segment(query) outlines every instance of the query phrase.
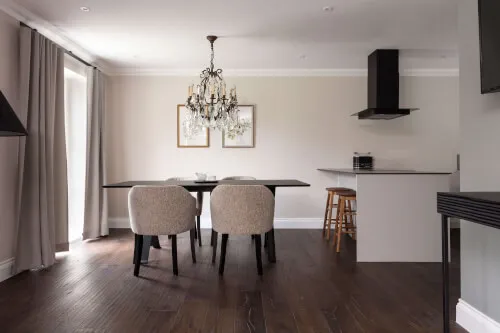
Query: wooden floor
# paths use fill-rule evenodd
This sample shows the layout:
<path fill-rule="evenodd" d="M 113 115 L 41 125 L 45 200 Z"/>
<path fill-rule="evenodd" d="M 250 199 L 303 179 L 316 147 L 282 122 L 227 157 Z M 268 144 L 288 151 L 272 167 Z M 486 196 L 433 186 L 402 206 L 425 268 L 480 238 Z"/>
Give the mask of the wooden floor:
<path fill-rule="evenodd" d="M 130 232 L 116 230 L 107 238 L 82 244 L 60 258 L 55 266 L 43 271 L 23 273 L 0 284 L 0 332 L 86 332 L 280 332 L 391 332 L 400 333 L 423 332 L 441 332 L 440 264 L 358 264 L 354 262 L 355 249 L 353 240 L 346 239 L 342 254 L 338 255 L 321 239 L 321 231 L 293 230 L 277 230 L 276 235 L 278 262 L 274 264 L 265 263 L 263 278 L 257 276 L 254 251 L 249 237 L 229 238 L 225 277 L 220 279 L 211 261 L 208 230 L 203 230 L 203 248 L 197 248 L 198 264 L 191 264 L 188 233 L 179 237 L 179 277 L 172 276 L 169 240 L 165 237 L 161 238 L 162 250 L 152 250 L 152 261 L 141 269 L 141 278 L 135 278 L 132 273 L 133 238 Z M 459 286 L 458 250 L 453 250 L 451 304 L 456 304 Z M 454 332 L 466 332 L 455 327 Z"/>

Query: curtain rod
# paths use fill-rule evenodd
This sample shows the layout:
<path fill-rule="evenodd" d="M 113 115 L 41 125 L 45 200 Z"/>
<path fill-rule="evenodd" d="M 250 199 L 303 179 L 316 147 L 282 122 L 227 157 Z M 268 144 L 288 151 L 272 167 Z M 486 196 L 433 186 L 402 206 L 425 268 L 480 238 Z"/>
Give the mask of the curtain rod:
<path fill-rule="evenodd" d="M 70 51 L 63 47 L 58 44 L 56 44 L 64 50 L 65 54 L 67 54 L 75 59 L 80 62 L 86 65 L 95 69 L 97 69 L 97 67 L 96 66 L 89 63 L 73 53 L 74 52 Z M 35 29 L 31 27 L 25 23 L 24 22 L 20 22 L 20 25 L 24 27 L 26 27 L 37 32 L 37 29 Z"/>

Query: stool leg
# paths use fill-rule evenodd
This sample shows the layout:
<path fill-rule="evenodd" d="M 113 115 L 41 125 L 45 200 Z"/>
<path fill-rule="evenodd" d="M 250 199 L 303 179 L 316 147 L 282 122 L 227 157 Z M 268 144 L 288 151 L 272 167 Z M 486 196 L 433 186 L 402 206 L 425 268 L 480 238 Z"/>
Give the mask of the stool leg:
<path fill-rule="evenodd" d="M 327 236 L 326 237 L 326 238 L 329 242 L 330 238 L 331 228 L 332 218 L 332 214 L 334 198 L 335 194 L 333 193 L 329 193 L 328 208 L 327 231 L 326 229 Z"/>
<path fill-rule="evenodd" d="M 324 217 L 323 233 L 323 237 L 325 237 L 326 233 L 327 225 L 327 221 L 330 204 L 330 191 L 328 191 L 328 196 L 327 196 L 325 212 Z"/>
<path fill-rule="evenodd" d="M 337 202 L 337 208 L 336 212 L 335 225 L 333 241 L 333 246 L 336 244 L 337 240 L 337 233 L 339 230 L 340 212 L 341 198 L 339 195 Z"/>
<path fill-rule="evenodd" d="M 340 251 L 340 246 L 342 230 L 342 227 L 345 215 L 344 212 L 345 200 L 341 198 L 339 201 L 340 201 L 339 210 L 340 208 L 339 216 L 338 229 L 337 233 L 337 237 L 336 252 L 339 253 Z"/>

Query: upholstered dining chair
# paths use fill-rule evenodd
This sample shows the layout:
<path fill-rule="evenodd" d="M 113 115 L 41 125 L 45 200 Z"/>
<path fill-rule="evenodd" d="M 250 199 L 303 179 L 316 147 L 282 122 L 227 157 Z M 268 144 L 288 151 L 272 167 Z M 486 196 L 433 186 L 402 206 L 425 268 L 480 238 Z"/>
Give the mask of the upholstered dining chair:
<path fill-rule="evenodd" d="M 264 186 L 254 185 L 219 185 L 212 191 L 210 204 L 212 223 L 215 234 L 213 250 L 213 260 L 216 254 L 218 233 L 222 233 L 221 251 L 219 269 L 219 274 L 223 275 L 224 271 L 227 243 L 229 235 L 254 235 L 257 263 L 258 274 L 262 276 L 261 241 L 261 235 L 271 230 L 273 226 L 275 200 L 271 191 Z"/>
<path fill-rule="evenodd" d="M 135 186 L 129 191 L 128 202 L 131 228 L 135 235 L 136 240 L 135 247 L 135 259 L 134 275 L 138 276 L 139 274 L 144 235 L 170 235 L 172 242 L 172 253 L 173 271 L 174 275 L 178 275 L 177 252 L 177 234 L 190 231 L 191 252 L 193 264 L 196 262 L 194 232 L 195 233 L 196 200 L 188 191 L 181 187 L 177 186 Z"/>
<path fill-rule="evenodd" d="M 229 176 L 231 177 L 226 177 L 221 180 L 256 180 L 257 178 L 250 176 Z M 212 247 L 214 243 L 214 241 L 215 233 L 212 227 L 211 242 Z M 212 260 L 212 262 L 215 262 L 215 256 Z M 255 235 L 252 235 L 252 239 L 255 239 L 254 236 Z"/>
<path fill-rule="evenodd" d="M 197 214 L 196 212 L 197 227 L 195 237 L 198 241 L 199 246 L 202 246 L 201 233 L 201 218 L 203 203 L 203 192 L 197 192 L 196 199 Z M 178 181 L 191 180 L 190 178 L 186 177 L 172 177 L 167 179 L 167 180 Z"/>

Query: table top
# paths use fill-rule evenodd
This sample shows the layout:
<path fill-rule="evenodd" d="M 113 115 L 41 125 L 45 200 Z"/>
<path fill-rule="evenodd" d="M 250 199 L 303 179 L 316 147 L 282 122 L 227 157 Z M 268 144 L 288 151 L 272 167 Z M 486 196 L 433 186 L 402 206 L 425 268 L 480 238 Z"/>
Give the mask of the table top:
<path fill-rule="evenodd" d="M 500 229 L 500 192 L 439 192 L 437 195 L 437 212 L 446 216 L 458 218 L 472 222 Z"/>
<path fill-rule="evenodd" d="M 372 170 L 365 169 L 331 168 L 319 168 L 318 171 L 337 173 L 345 174 L 364 175 L 448 175 L 452 172 L 436 172 L 428 171 L 406 170 L 401 170 L 379 169 L 370 169 Z"/>
<path fill-rule="evenodd" d="M 272 180 L 220 180 L 216 183 L 197 183 L 193 180 L 173 181 L 175 180 L 163 181 L 128 181 L 117 183 L 104 185 L 103 188 L 129 188 L 140 185 L 153 186 L 174 185 L 181 186 L 192 191 L 209 191 L 219 185 L 263 185 L 269 187 L 308 187 L 311 185 L 298 180 L 290 179 L 276 179 Z"/>

